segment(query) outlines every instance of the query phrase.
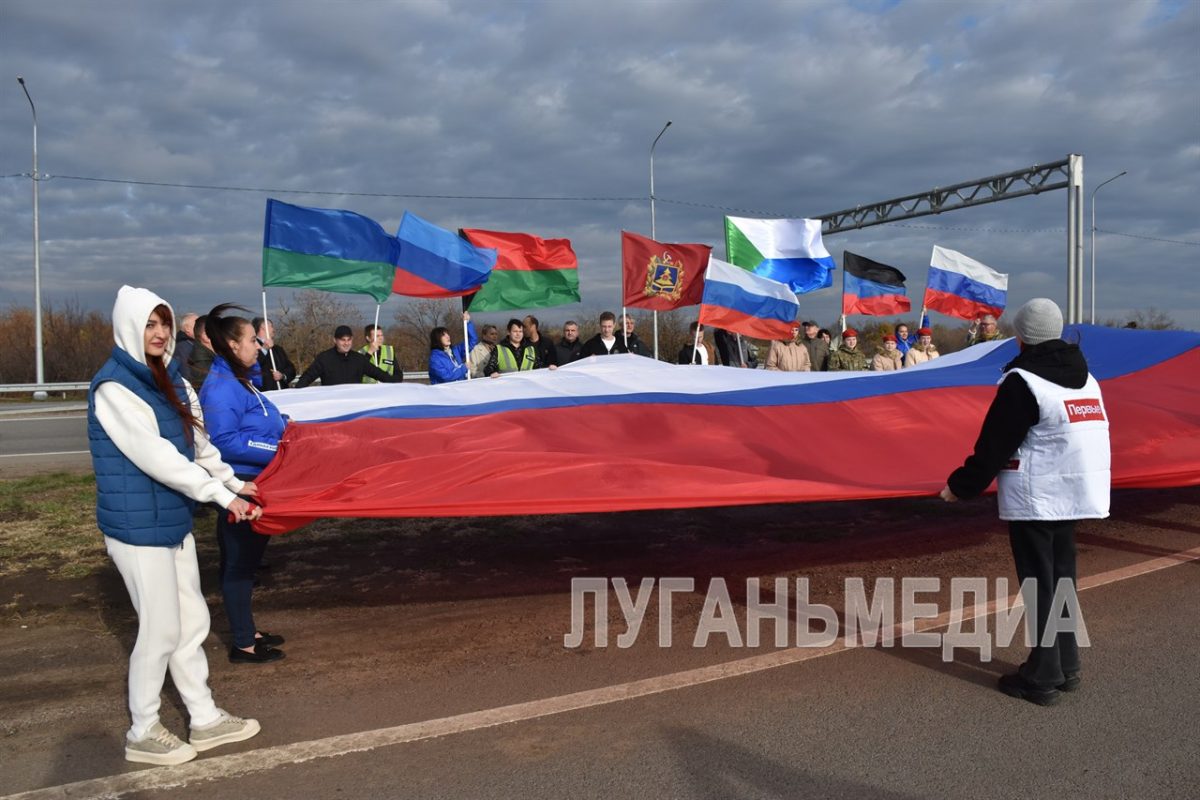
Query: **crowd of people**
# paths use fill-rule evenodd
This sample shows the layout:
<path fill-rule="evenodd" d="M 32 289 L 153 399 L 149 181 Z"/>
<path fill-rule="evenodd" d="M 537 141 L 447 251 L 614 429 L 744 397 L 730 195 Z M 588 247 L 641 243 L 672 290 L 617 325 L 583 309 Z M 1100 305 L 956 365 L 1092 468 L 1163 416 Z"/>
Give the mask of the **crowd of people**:
<path fill-rule="evenodd" d="M 634 316 L 605 311 L 598 317 L 598 333 L 583 341 L 577 320 L 565 321 L 557 341 L 544 331 L 537 317 L 511 318 L 503 328 L 486 323 L 478 333 L 468 311 L 462 314 L 467 341 L 454 342 L 459 331 L 438 326 L 429 332 L 429 383 L 439 384 L 541 369 L 553 370 L 587 357 L 628 353 L 653 358 L 653 352 L 637 332 Z M 924 326 L 912 331 L 907 323 L 897 322 L 893 332 L 885 333 L 876 352 L 866 352 L 856 329 L 847 327 L 836 340 L 831 331 L 808 319 L 793 326 L 790 339 L 770 342 L 765 360 L 760 364 L 757 347 L 749 339 L 716 327 L 710 332 L 698 320 L 690 323 L 686 340 L 674 359 L 677 364 L 715 365 L 789 372 L 820 371 L 895 371 L 932 361 L 940 356 L 930 328 Z M 284 348 L 274 340 L 274 325 L 258 316 L 249 320 L 258 349 L 257 363 L 251 367 L 250 380 L 263 391 L 320 384 L 325 386 L 355 383 L 395 383 L 405 379 L 394 347 L 386 343 L 383 327 L 368 324 L 363 331 L 364 345 L 355 350 L 354 331 L 344 323 L 333 331 L 333 347 L 318 354 L 300 375 Z M 181 318 L 175 351 L 183 377 L 198 389 L 213 365 L 214 347 L 207 331 L 206 316 L 188 313 Z M 967 329 L 966 345 L 1002 339 L 995 316 L 983 315 Z"/>

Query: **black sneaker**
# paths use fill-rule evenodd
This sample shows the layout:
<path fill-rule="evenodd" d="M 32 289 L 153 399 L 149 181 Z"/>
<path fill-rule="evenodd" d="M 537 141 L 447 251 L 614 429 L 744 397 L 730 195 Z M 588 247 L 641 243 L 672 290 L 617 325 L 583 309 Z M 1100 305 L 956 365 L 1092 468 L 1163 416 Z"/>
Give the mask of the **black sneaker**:
<path fill-rule="evenodd" d="M 271 647 L 277 647 L 285 643 L 285 638 L 281 635 L 259 631 L 255 643 Z"/>
<path fill-rule="evenodd" d="M 1018 673 L 1001 676 L 998 682 L 998 686 L 1001 691 L 1010 696 L 1026 700 L 1041 706 L 1055 705 L 1061 698 L 1061 693 L 1057 688 L 1045 689 L 1036 686 L 1030 683 Z"/>
<path fill-rule="evenodd" d="M 1057 686 L 1057 690 L 1068 692 L 1076 691 L 1080 688 L 1081 680 L 1081 672 L 1078 671 L 1064 673 L 1064 681 Z"/>
<path fill-rule="evenodd" d="M 257 641 L 251 653 L 236 647 L 230 648 L 229 659 L 231 663 L 264 663 L 278 660 L 285 657 L 285 652 L 265 645 Z"/>

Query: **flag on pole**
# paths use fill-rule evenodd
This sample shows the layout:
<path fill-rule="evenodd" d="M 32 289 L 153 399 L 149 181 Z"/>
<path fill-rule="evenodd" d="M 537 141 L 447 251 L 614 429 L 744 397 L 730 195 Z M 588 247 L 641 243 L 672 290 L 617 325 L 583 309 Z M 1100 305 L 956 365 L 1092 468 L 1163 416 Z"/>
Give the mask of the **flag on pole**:
<path fill-rule="evenodd" d="M 544 308 L 580 302 L 577 258 L 568 239 L 544 239 L 527 233 L 464 229 L 461 234 L 474 246 L 496 249 L 497 255 L 496 265 L 486 282 L 470 301 L 471 309 L 479 311 Z"/>
<path fill-rule="evenodd" d="M 798 311 L 798 301 L 794 292 L 785 284 L 750 272 L 723 261 L 712 258 L 706 271 L 699 322 L 752 337 L 774 340 L 790 339 Z"/>
<path fill-rule="evenodd" d="M 1007 298 L 1008 275 L 998 272 L 982 263 L 950 249 L 934 245 L 923 304 L 927 309 L 971 321 L 985 314 L 1000 316 L 1006 306 Z"/>
<path fill-rule="evenodd" d="M 911 310 L 911 303 L 906 294 L 905 276 L 899 269 L 844 250 L 843 259 L 843 314 L 858 314 L 884 316 L 906 313 Z"/>
<path fill-rule="evenodd" d="M 832 271 L 837 267 L 822 242 L 821 221 L 814 219 L 757 219 L 726 216 L 725 221 L 726 256 L 732 264 L 788 285 L 795 293 L 802 294 L 832 286 Z"/>
<path fill-rule="evenodd" d="M 497 260 L 497 253 L 494 249 L 478 248 L 452 232 L 439 227 L 406 210 L 398 229 L 399 255 L 394 271 L 392 289 L 394 293 L 407 296 L 431 298 L 455 297 L 474 292 L 487 280 Z"/>
<path fill-rule="evenodd" d="M 399 243 L 374 220 L 350 211 L 304 207 L 268 198 L 265 213 L 262 285 L 312 289 L 331 292 L 370 295 L 380 304 L 390 297 Z"/>
<path fill-rule="evenodd" d="M 624 306 L 653 309 L 663 311 L 700 304 L 703 290 L 703 273 L 709 261 L 712 249 L 709 245 L 661 243 L 628 231 L 621 231 Z"/>

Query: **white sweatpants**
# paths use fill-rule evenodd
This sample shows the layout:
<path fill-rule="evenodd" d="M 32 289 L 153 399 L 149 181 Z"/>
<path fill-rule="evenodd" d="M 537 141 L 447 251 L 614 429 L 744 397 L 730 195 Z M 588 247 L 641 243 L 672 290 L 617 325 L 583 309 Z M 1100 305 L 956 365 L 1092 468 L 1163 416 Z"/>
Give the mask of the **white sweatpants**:
<path fill-rule="evenodd" d="M 203 644 L 209 632 L 210 620 L 208 608 L 200 588 L 200 579 L 194 539 L 190 532 L 178 547 L 135 546 L 105 536 L 106 547 L 123 579 L 139 619 L 138 636 L 130 657 L 128 694 L 132 725 L 128 735 L 131 740 L 143 738 L 159 718 L 162 689 L 168 667 L 175 686 L 187 707 L 192 728 L 217 722 L 219 714 L 208 686 L 208 664 Z"/>

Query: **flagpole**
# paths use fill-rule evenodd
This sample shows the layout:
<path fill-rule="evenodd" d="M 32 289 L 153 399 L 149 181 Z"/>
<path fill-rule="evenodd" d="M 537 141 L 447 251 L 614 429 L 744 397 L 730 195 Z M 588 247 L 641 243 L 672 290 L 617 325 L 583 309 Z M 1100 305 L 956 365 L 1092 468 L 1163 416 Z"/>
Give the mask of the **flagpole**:
<path fill-rule="evenodd" d="M 463 331 L 464 363 L 466 367 L 466 381 L 471 380 L 471 371 L 469 345 L 468 329 L 469 323 L 466 317 L 466 312 L 464 312 L 463 323 Z"/>
<path fill-rule="evenodd" d="M 651 144 L 649 161 L 650 171 L 650 200 L 651 222 L 651 239 L 656 240 L 655 194 L 654 183 L 654 151 L 658 142 L 672 123 L 669 119 Z M 656 308 L 653 312 L 653 339 L 654 357 L 656 361 L 659 356 L 658 323 L 658 313 Z"/>
<path fill-rule="evenodd" d="M 653 351 L 655 360 L 658 360 L 659 355 L 658 336 L 658 311 L 656 308 L 653 312 Z"/>
<path fill-rule="evenodd" d="M 698 319 L 697 322 L 696 332 L 694 340 L 692 361 L 694 363 L 698 362 L 702 364 L 703 362 L 699 360 L 698 346 L 700 338 L 701 325 Z"/>
<path fill-rule="evenodd" d="M 269 331 L 269 320 L 267 314 L 267 300 L 265 287 L 262 292 L 263 322 L 264 330 Z M 268 354 L 273 372 L 278 371 L 275 360 L 273 351 L 273 347 L 268 349 Z"/>

